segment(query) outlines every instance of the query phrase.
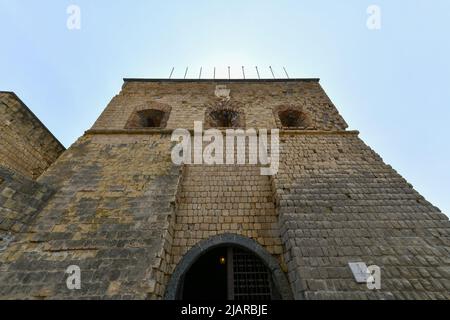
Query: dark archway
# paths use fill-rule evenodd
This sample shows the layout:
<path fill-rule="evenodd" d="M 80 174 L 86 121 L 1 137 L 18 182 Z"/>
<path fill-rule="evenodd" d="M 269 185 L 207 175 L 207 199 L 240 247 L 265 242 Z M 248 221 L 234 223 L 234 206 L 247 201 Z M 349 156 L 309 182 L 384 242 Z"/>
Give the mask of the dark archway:
<path fill-rule="evenodd" d="M 278 114 L 280 120 L 283 127 L 290 128 L 305 128 L 309 126 L 309 122 L 307 117 L 306 114 L 300 111 L 292 109 L 288 109 L 286 110 L 280 111 Z"/>
<path fill-rule="evenodd" d="M 210 276 L 214 278 L 224 274 L 226 270 L 220 270 L 220 265 L 211 265 L 211 260 L 216 262 L 222 257 L 231 257 L 225 253 L 233 248 L 249 256 L 254 256 L 254 261 L 260 261 L 261 265 L 267 270 L 274 293 L 271 298 L 287 300 L 292 299 L 292 294 L 290 286 L 286 277 L 275 258 L 266 251 L 263 247 L 253 240 L 236 234 L 222 234 L 200 242 L 189 251 L 186 254 L 177 266 L 169 281 L 165 295 L 165 299 L 170 300 L 182 299 L 187 290 L 192 290 L 192 287 L 186 289 L 184 285 L 196 280 L 198 274 L 206 272 L 201 268 L 209 268 L 214 271 Z M 210 300 L 223 298 L 225 293 L 223 289 L 226 285 L 222 280 L 218 280 L 215 296 L 207 297 Z M 195 296 L 193 291 L 187 291 L 196 298 L 201 299 L 201 295 Z"/>
<path fill-rule="evenodd" d="M 215 105 L 208 106 L 205 111 L 205 128 L 245 128 L 245 114 L 242 107 L 236 104 L 232 104 L 228 102 L 223 102 L 223 101 Z"/>
<path fill-rule="evenodd" d="M 298 105 L 281 105 L 274 108 L 273 111 L 275 118 L 275 122 L 280 129 L 290 130 L 288 129 L 299 130 L 314 130 L 316 129 L 314 124 L 309 113 L 302 107 Z"/>
<path fill-rule="evenodd" d="M 211 119 L 210 124 L 213 127 L 230 128 L 239 127 L 239 113 L 233 110 L 227 109 L 223 109 L 219 110 L 215 110 L 210 112 L 209 117 Z"/>
<path fill-rule="evenodd" d="M 128 122 L 127 127 L 132 128 L 157 128 L 164 127 L 167 121 L 168 115 L 164 111 L 152 109 L 146 109 L 148 110 L 143 110 L 135 112 L 132 116 Z"/>
<path fill-rule="evenodd" d="M 171 107 L 168 105 L 153 101 L 149 101 L 141 105 L 136 106 L 131 113 L 129 118 L 125 126 L 126 129 L 161 129 L 166 127 L 171 111 Z"/>
<path fill-rule="evenodd" d="M 184 276 L 183 286 L 179 290 L 178 295 L 182 298 L 190 297 L 191 300 L 227 300 L 227 280 L 226 276 L 227 272 L 226 257 L 227 253 L 227 249 L 223 247 L 219 247 L 209 251 L 200 257 L 189 269 Z"/>

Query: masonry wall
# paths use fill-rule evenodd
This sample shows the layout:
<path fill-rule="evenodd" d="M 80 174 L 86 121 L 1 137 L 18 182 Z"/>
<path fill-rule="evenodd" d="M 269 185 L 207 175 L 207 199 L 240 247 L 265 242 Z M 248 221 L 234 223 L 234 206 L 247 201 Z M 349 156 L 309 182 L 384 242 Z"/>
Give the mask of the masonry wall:
<path fill-rule="evenodd" d="M 52 189 L 43 184 L 38 183 L 25 177 L 18 173 L 0 166 L 0 252 L 6 249 L 10 242 L 17 238 L 31 226 L 37 214 L 51 196 Z"/>
<path fill-rule="evenodd" d="M 175 205 L 175 197 L 179 176 L 179 168 L 173 166 L 170 160 L 170 141 L 156 136 L 88 136 L 80 138 L 38 181 L 51 186 L 55 189 L 55 194 L 40 213 L 29 233 L 12 242 L 0 256 L 2 271 L 0 275 L 0 298 L 20 298 L 79 298 L 88 299 L 111 298 L 127 298 L 142 299 L 162 297 L 163 292 L 162 283 L 171 243 L 169 227 Z M 82 271 L 82 290 L 67 290 L 65 270 L 71 265 L 78 265 Z"/>
<path fill-rule="evenodd" d="M 219 82 L 231 91 L 228 97 L 216 96 L 217 82 L 207 81 L 168 82 L 127 81 L 90 130 L 59 158 L 36 182 L 54 191 L 27 231 L 14 239 L 0 255 L 0 298 L 56 298 L 161 299 L 175 266 L 192 246 L 212 236 L 228 233 L 239 234 L 255 241 L 276 258 L 288 276 L 295 297 L 311 299 L 368 299 L 375 298 L 392 299 L 448 299 L 450 272 L 449 219 L 419 195 L 409 184 L 358 138 L 356 131 L 345 131 L 346 124 L 318 83 L 311 80 L 286 81 L 241 81 Z M 206 110 L 219 104 L 230 106 L 245 113 L 245 126 L 270 129 L 280 126 L 274 108 L 292 105 L 307 113 L 313 125 L 307 130 L 281 130 L 281 156 L 279 173 L 272 178 L 260 176 L 258 166 L 174 166 L 171 160 L 171 128 L 193 128 L 193 121 L 204 121 Z M 171 111 L 165 128 L 139 129 L 127 128 L 128 121 L 135 111 L 153 107 Z M 380 266 L 382 271 L 382 290 L 369 291 L 364 284 L 356 284 L 347 263 L 360 261 Z M 79 265 L 82 271 L 82 290 L 67 290 L 65 269 L 71 265 Z"/>
<path fill-rule="evenodd" d="M 0 165 L 10 169 L 32 179 L 36 179 L 54 162 L 65 149 L 15 94 L 10 92 L 0 92 Z"/>
<path fill-rule="evenodd" d="M 51 189 L 45 185 L 38 183 L 10 170 L 0 167 L 0 218 L 0 231 L 11 231 L 15 233 L 24 232 L 27 226 L 29 226 L 35 215 L 42 206 L 48 200 L 52 193 Z"/>
<path fill-rule="evenodd" d="M 208 108 L 216 105 L 224 100 L 215 95 L 216 85 L 225 85 L 230 91 L 230 100 L 226 103 L 240 109 L 245 112 L 246 128 L 265 128 L 269 129 L 277 127 L 273 111 L 275 107 L 286 105 L 297 105 L 311 116 L 315 129 L 328 130 L 342 130 L 348 127 L 317 81 L 281 82 L 225 82 L 195 82 L 135 82 L 131 81 L 125 83 L 120 94 L 113 98 L 111 102 L 92 127 L 95 130 L 119 130 L 124 129 L 128 120 L 135 110 L 144 107 L 149 108 L 167 105 L 172 108 L 166 128 L 171 129 L 181 128 L 192 129 L 195 121 L 205 121 L 205 113 Z"/>
<path fill-rule="evenodd" d="M 179 197 L 174 229 L 174 238 L 171 256 L 171 267 L 168 272 L 171 274 L 184 255 L 195 245 L 203 240 L 222 234 L 231 233 L 245 236 L 256 241 L 270 253 L 277 258 L 280 264 L 287 270 L 282 257 L 283 250 L 278 225 L 278 219 L 274 201 L 271 180 L 268 176 L 260 176 L 260 167 L 249 165 L 221 165 L 213 166 L 191 165 L 185 167 Z"/>
<path fill-rule="evenodd" d="M 281 137 L 282 145 L 280 172 L 275 178 L 281 232 L 293 291 L 297 298 L 302 294 L 308 299 L 450 299 L 450 223 L 447 217 L 415 191 L 413 187 L 358 138 L 353 132 L 343 132 L 338 134 L 286 134 Z M 357 284 L 349 267 L 348 262 L 364 262 L 368 265 L 378 265 L 381 269 L 381 290 L 369 290 L 365 283 Z"/>

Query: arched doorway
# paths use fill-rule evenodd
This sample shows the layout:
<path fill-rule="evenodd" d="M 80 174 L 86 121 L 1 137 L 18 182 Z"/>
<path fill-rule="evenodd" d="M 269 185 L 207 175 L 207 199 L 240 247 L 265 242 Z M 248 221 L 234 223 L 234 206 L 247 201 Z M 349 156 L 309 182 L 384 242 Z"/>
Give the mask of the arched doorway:
<path fill-rule="evenodd" d="M 192 300 L 260 300 L 283 299 L 292 299 L 290 287 L 284 274 L 281 270 L 276 259 L 257 243 L 250 239 L 235 234 L 223 234 L 201 242 L 192 248 L 183 258 L 176 268 L 170 280 L 166 291 L 165 298 L 171 300 L 177 299 Z"/>
<path fill-rule="evenodd" d="M 184 277 L 182 289 L 179 293 L 180 299 L 197 300 L 263 300 L 280 299 L 280 296 L 272 281 L 270 271 L 264 264 L 259 257 L 247 250 L 236 246 L 216 247 L 210 250 L 204 254 L 189 268 Z"/>

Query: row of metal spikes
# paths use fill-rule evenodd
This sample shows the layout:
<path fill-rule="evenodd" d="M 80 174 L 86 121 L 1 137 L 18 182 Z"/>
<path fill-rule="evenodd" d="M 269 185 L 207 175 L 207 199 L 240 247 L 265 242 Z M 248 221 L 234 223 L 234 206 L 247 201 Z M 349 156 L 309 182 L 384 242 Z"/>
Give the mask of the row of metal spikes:
<path fill-rule="evenodd" d="M 231 68 L 232 67 L 228 66 L 228 79 L 231 80 Z M 245 71 L 245 67 L 243 65 L 242 67 L 242 71 L 243 79 L 246 79 Z M 187 74 L 190 67 L 186 67 L 183 79 L 186 79 Z M 273 78 L 276 79 L 274 72 L 271 66 L 269 66 L 269 68 Z M 261 80 L 259 70 L 257 66 L 255 66 L 256 72 L 259 80 L 260 78 Z M 287 79 L 289 79 L 289 76 L 287 71 L 285 67 L 283 67 L 283 69 Z M 202 66 L 199 71 L 199 75 L 198 79 L 201 79 L 203 68 Z M 170 73 L 169 79 L 171 79 L 175 68 L 173 67 Z M 214 67 L 213 78 L 214 80 L 216 77 L 216 67 Z"/>

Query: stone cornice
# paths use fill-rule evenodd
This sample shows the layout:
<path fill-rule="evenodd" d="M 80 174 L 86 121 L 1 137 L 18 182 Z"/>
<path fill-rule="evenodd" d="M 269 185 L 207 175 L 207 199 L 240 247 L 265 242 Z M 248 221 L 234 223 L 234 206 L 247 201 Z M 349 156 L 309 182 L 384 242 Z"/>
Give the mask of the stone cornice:
<path fill-rule="evenodd" d="M 126 134 L 129 135 L 142 135 L 165 134 L 171 134 L 176 129 L 155 129 L 150 129 L 90 129 L 85 132 L 86 135 L 109 135 L 107 134 L 116 135 Z M 344 131 L 308 130 L 284 130 L 280 129 L 279 134 L 282 135 L 359 135 L 359 131 L 355 130 Z M 219 128 L 218 130 L 224 132 L 228 129 L 234 129 L 232 128 Z M 192 134 L 195 132 L 192 128 L 187 130 Z M 235 129 L 239 129 L 246 130 L 241 128 L 233 128 Z M 270 134 L 270 131 L 267 132 Z"/>

